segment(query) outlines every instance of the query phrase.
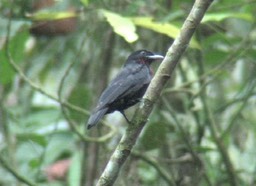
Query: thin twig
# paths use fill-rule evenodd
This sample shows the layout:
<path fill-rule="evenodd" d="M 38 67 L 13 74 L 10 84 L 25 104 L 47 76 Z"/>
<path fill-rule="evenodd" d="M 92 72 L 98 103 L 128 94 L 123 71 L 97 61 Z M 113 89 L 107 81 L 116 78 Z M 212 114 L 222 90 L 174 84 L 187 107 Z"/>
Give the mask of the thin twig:
<path fill-rule="evenodd" d="M 69 125 L 72 130 L 76 133 L 77 133 L 80 138 L 84 139 L 83 134 L 79 132 L 79 130 L 77 128 L 75 123 L 71 121 L 68 114 L 65 109 L 64 106 L 62 99 L 62 97 L 61 93 L 62 93 L 65 81 L 68 76 L 70 72 L 70 71 L 74 65 L 77 60 L 76 60 L 80 54 L 82 50 L 82 48 L 86 40 L 86 37 L 84 37 L 79 48 L 79 49 L 75 55 L 75 59 L 69 64 L 64 73 L 61 79 L 57 93 L 59 102 L 60 104 L 61 110 Z"/>
<path fill-rule="evenodd" d="M 181 133 L 184 141 L 188 149 L 195 161 L 200 166 L 202 166 L 202 162 L 201 161 L 197 155 L 195 151 L 194 151 L 190 141 L 192 141 L 188 138 L 188 134 L 187 133 L 180 122 L 179 121 L 167 100 L 164 96 L 163 98 L 162 96 L 163 102 L 167 108 L 169 112 L 174 120 L 176 125 Z"/>
<path fill-rule="evenodd" d="M 14 177 L 22 182 L 27 184 L 28 185 L 32 186 L 37 185 L 31 181 L 18 173 L 15 169 L 8 164 L 2 156 L 2 154 L 0 154 L 0 161 L 4 168 L 10 172 Z M 8 21 L 7 28 L 7 32 L 5 48 L 6 54 L 8 59 L 10 57 L 9 44 L 10 35 L 11 27 L 11 17 L 10 15 L 10 19 Z M 12 16 L 12 8 L 11 10 L 11 14 Z"/>
<path fill-rule="evenodd" d="M 206 113 L 205 113 L 208 119 L 208 122 L 207 122 L 212 136 L 217 146 L 222 158 L 226 169 L 228 174 L 229 178 L 230 185 L 235 186 L 238 184 L 237 181 L 237 179 L 234 168 L 228 153 L 226 148 L 221 140 L 221 139 L 217 133 L 215 120 L 206 100 L 206 98 L 203 98 L 202 100 L 204 108 Z"/>
<path fill-rule="evenodd" d="M 167 183 L 167 184 L 171 186 L 171 185 L 176 186 L 176 184 L 174 180 L 175 179 L 170 178 L 170 177 L 167 172 L 166 170 L 165 170 L 154 160 L 139 152 L 135 151 L 134 151 L 130 154 L 133 156 L 139 158 L 144 161 L 146 162 L 155 168 L 159 174 Z"/>
<path fill-rule="evenodd" d="M 231 129 L 235 123 L 235 122 L 240 114 L 248 103 L 249 97 L 250 99 L 253 94 L 251 93 L 254 91 L 256 84 L 256 80 L 254 79 L 252 79 L 245 88 L 246 89 L 247 89 L 243 98 L 241 101 L 243 101 L 242 103 L 233 114 L 230 118 L 230 120 L 228 124 L 227 123 L 227 127 L 220 136 L 220 140 L 221 139 L 224 141 L 227 136 L 228 133 Z M 254 69 L 253 74 L 252 72 L 253 76 L 252 78 L 254 78 L 256 69 Z"/>
<path fill-rule="evenodd" d="M 0 154 L 0 162 L 3 167 L 7 170 L 18 180 L 25 184 L 29 185 L 30 186 L 36 186 L 36 184 L 32 181 L 20 174 L 13 168 L 12 168 L 2 156 L 2 154 Z"/>

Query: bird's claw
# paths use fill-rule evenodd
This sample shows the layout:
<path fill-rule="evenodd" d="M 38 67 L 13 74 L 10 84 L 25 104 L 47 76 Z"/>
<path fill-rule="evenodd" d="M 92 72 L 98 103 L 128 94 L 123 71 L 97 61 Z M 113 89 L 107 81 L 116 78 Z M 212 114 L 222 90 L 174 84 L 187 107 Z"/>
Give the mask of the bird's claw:
<path fill-rule="evenodd" d="M 120 111 L 120 112 L 124 117 L 128 124 L 131 124 L 132 123 L 126 116 L 124 112 L 125 111 Z"/>

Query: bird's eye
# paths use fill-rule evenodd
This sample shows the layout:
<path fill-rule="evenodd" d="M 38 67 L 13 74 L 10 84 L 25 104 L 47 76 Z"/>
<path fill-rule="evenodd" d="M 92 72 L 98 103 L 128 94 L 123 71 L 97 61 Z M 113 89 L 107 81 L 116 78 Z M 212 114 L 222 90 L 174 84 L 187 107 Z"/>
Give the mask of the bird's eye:
<path fill-rule="evenodd" d="M 143 57 L 144 55 L 145 57 L 146 53 L 145 51 L 141 51 L 140 53 Z"/>

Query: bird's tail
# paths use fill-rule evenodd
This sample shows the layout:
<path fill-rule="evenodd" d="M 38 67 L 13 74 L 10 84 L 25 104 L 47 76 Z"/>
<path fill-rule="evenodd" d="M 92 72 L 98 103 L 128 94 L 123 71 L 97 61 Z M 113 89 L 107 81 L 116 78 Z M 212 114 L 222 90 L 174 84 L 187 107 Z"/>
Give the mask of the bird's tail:
<path fill-rule="evenodd" d="M 103 108 L 105 109 L 97 110 L 96 112 L 92 113 L 88 121 L 87 125 L 87 129 L 89 129 L 98 123 L 101 118 L 106 114 L 107 110 L 107 108 Z"/>

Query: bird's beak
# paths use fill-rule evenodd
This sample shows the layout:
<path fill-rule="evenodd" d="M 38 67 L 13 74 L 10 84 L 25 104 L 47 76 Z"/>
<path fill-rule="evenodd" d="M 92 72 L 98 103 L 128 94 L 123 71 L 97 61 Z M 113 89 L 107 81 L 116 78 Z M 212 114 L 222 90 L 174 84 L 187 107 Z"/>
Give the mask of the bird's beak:
<path fill-rule="evenodd" d="M 164 59 L 164 56 L 160 55 L 155 55 L 157 54 L 150 56 L 146 57 L 153 60 L 159 60 Z"/>

